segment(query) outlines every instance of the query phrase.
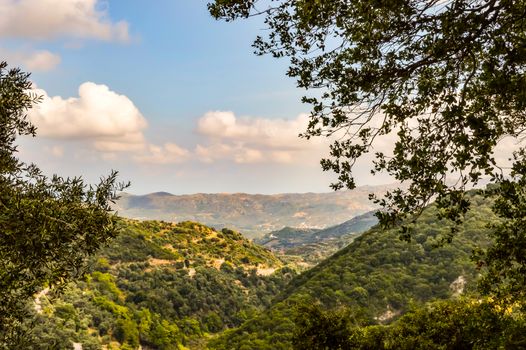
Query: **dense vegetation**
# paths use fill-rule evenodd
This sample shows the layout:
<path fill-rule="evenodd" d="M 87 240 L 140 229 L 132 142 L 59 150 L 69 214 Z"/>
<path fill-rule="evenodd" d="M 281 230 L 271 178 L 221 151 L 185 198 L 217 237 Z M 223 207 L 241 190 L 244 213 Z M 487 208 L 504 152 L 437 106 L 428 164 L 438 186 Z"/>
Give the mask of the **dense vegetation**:
<path fill-rule="evenodd" d="M 137 349 L 139 345 L 151 349 L 341 349 L 452 349 L 521 348 L 525 341 L 526 323 L 520 305 L 477 295 L 475 282 L 480 273 L 472 259 L 473 251 L 490 246 L 488 224 L 499 222 L 491 210 L 491 200 L 472 193 L 469 197 L 474 206 L 450 244 L 443 244 L 452 237 L 448 222 L 436 220 L 436 207 L 432 206 L 425 210 L 416 224 L 414 239 L 409 243 L 399 239 L 397 229 L 384 230 L 377 226 L 354 239 L 352 243 L 315 267 L 299 275 L 266 249 L 253 244 L 234 231 L 226 229 L 220 231 L 192 222 L 181 223 L 122 221 L 124 233 L 92 260 L 90 272 L 83 281 L 72 284 L 61 294 L 46 289 L 37 295 L 35 304 L 27 307 L 33 315 L 33 333 L 39 340 L 38 344 L 26 345 L 27 349 L 71 348 L 72 343 L 81 343 L 84 349 L 101 349 L 102 344 L 111 349 Z"/>
<path fill-rule="evenodd" d="M 226 229 L 218 231 L 196 223 L 188 222 L 177 224 L 152 221 L 141 222 L 126 221 L 123 233 L 93 259 L 91 271 L 84 280 L 69 286 L 63 295 L 39 293 L 34 332 L 40 340 L 38 345 L 32 345 L 36 349 L 46 349 L 53 346 L 60 348 L 71 348 L 73 342 L 81 343 L 84 349 L 99 349 L 102 343 L 117 349 L 136 349 L 139 344 L 156 349 L 200 348 L 200 341 L 210 333 L 216 333 L 227 327 L 235 327 L 250 318 L 259 310 L 270 305 L 271 300 L 295 274 L 267 250 L 249 242 L 237 232 Z"/>
<path fill-rule="evenodd" d="M 459 235 L 449 244 L 441 245 L 442 241 L 450 238 L 450 229 L 446 222 L 436 220 L 436 207 L 431 207 L 424 211 L 416 225 L 414 239 L 409 243 L 399 240 L 397 229 L 383 230 L 375 228 L 355 239 L 351 244 L 317 266 L 293 279 L 268 310 L 234 330 L 230 330 L 220 337 L 211 341 L 209 345 L 214 349 L 291 349 L 294 330 L 295 310 L 303 305 L 320 303 L 322 309 L 346 307 L 353 325 L 367 325 L 387 323 L 397 319 L 415 305 L 435 299 L 446 299 L 458 294 L 473 292 L 475 288 L 474 281 L 478 273 L 470 258 L 474 249 L 487 246 L 489 242 L 487 224 L 496 219 L 487 201 L 479 196 L 471 196 L 474 207 L 461 227 Z M 320 324 L 321 329 L 329 327 Z"/>
<path fill-rule="evenodd" d="M 115 193 L 126 186 L 116 182 L 116 171 L 101 180 L 98 185 L 87 185 L 81 177 L 67 178 L 55 175 L 48 179 L 35 164 L 26 164 L 18 159 L 17 139 L 20 135 L 36 136 L 36 128 L 29 120 L 27 113 L 40 98 L 33 93 L 29 74 L 17 69 L 8 69 L 6 62 L 0 61 L 0 301 L 0 349 L 24 348 L 23 342 L 29 338 L 20 325 L 26 316 L 24 304 L 45 284 L 57 286 L 81 276 L 86 258 L 92 255 L 118 233 L 118 225 L 109 205 L 116 197 Z"/>
<path fill-rule="evenodd" d="M 429 303 L 423 307 L 416 307 L 390 325 L 378 325 L 360 326 L 355 323 L 350 309 L 344 309 L 325 311 L 317 305 L 306 305 L 301 308 L 301 315 L 296 318 L 296 328 L 293 338 L 293 347 L 298 350 L 322 349 L 327 350 L 343 349 L 366 350 L 402 350 L 476 349 L 480 350 L 495 349 L 526 349 L 526 320 L 518 305 L 504 306 L 493 298 L 478 299 L 462 298 Z"/>

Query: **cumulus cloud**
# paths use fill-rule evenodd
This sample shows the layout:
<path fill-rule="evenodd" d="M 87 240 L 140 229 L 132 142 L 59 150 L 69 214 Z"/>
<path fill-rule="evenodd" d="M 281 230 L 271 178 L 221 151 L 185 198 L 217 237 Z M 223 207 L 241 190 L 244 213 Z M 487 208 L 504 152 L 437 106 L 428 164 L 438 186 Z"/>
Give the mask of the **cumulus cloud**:
<path fill-rule="evenodd" d="M 42 101 L 29 111 L 30 121 L 36 125 L 38 136 L 54 139 L 79 141 L 86 144 L 99 153 L 102 159 L 109 160 L 117 159 L 121 154 L 128 154 L 137 162 L 162 164 L 177 163 L 188 159 L 190 152 L 174 143 L 166 143 L 160 146 L 148 142 L 143 134 L 147 126 L 146 119 L 132 101 L 126 96 L 113 91 L 108 86 L 87 82 L 80 85 L 77 97 L 64 98 L 60 96 L 50 96 L 43 89 L 35 89 L 34 92 L 42 97 Z"/>
<path fill-rule="evenodd" d="M 240 118 L 236 117 L 234 113 L 229 111 L 212 111 L 207 113 L 199 119 L 197 129 L 200 134 L 208 136 L 212 138 L 232 141 L 278 149 L 303 149 L 309 145 L 309 142 L 298 137 L 299 133 L 304 132 L 308 124 L 308 114 L 301 114 L 294 119 L 273 119 L 246 117 Z"/>
<path fill-rule="evenodd" d="M 205 162 L 211 162 L 222 159 L 229 159 L 237 163 L 253 163 L 262 162 L 285 163 L 305 161 L 310 158 L 308 154 L 314 151 L 318 154 L 325 149 L 327 141 L 319 138 L 308 140 L 299 137 L 298 135 L 306 130 L 308 123 L 308 115 L 302 114 L 293 119 L 273 119 L 249 117 L 239 118 L 231 111 L 211 111 L 202 116 L 198 121 L 197 130 L 199 134 L 208 137 L 208 145 L 198 145 L 195 152 L 198 158 Z"/>
<path fill-rule="evenodd" d="M 42 96 L 42 101 L 31 110 L 29 114 L 31 120 L 37 127 L 39 136 L 54 138 L 94 139 L 100 142 L 117 142 L 127 144 L 140 144 L 144 142 L 142 132 L 147 126 L 147 122 L 138 109 L 129 98 L 110 90 L 106 85 L 100 85 L 90 82 L 81 84 L 78 90 L 78 97 L 64 98 L 60 96 L 50 97 L 43 89 L 35 89 L 35 93 Z"/>
<path fill-rule="evenodd" d="M 61 61 L 61 57 L 58 55 L 46 50 L 38 50 L 34 51 L 30 50 L 25 50 L 15 51 L 4 49 L 0 49 L 0 51 L 4 59 L 8 61 L 13 66 L 22 66 L 31 71 L 48 71 L 54 69 Z"/>
<path fill-rule="evenodd" d="M 11 38 L 18 38 L 42 40 L 68 37 L 126 42 L 130 40 L 127 21 L 114 22 L 109 18 L 107 1 L 95 0 L 0 0 L 0 37 Z"/>
<path fill-rule="evenodd" d="M 202 162 L 211 163 L 220 160 L 231 160 L 238 164 L 251 163 L 258 163 L 267 160 L 263 151 L 245 146 L 242 144 L 238 144 L 233 146 L 226 144 L 217 143 L 207 146 L 197 145 L 195 149 L 195 154 Z"/>
<path fill-rule="evenodd" d="M 102 159 L 113 160 L 127 158 L 139 163 L 164 165 L 190 161 L 195 159 L 209 163 L 221 161 L 228 161 L 240 164 L 269 163 L 316 163 L 327 151 L 327 144 L 331 141 L 324 138 L 317 138 L 310 140 L 299 138 L 298 134 L 304 131 L 308 122 L 308 115 L 300 115 L 293 119 L 238 118 L 231 112 L 208 112 L 197 121 L 197 131 L 201 139 L 192 151 L 174 142 L 158 143 L 147 140 L 144 134 L 148 124 L 145 117 L 128 97 L 111 90 L 108 86 L 87 82 L 80 85 L 77 97 L 51 96 L 43 89 L 35 89 L 35 93 L 42 95 L 42 101 L 29 111 L 30 120 L 37 125 L 37 135 L 57 140 L 74 141 L 86 145 Z"/>

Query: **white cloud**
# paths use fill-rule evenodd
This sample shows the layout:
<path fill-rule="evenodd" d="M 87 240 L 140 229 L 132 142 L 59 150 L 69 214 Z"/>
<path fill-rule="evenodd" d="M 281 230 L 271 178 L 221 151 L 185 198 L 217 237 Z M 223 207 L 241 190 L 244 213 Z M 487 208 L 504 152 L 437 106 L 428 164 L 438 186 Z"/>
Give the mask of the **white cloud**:
<path fill-rule="evenodd" d="M 81 140 L 90 144 L 98 151 L 107 153 L 120 152 L 135 152 L 147 149 L 143 132 L 147 126 L 147 122 L 139 110 L 127 96 L 112 91 L 105 85 L 101 85 L 90 82 L 80 84 L 77 97 L 64 98 L 60 96 L 50 96 L 43 89 L 35 89 L 34 92 L 42 97 L 42 101 L 34 106 L 29 112 L 30 121 L 37 127 L 37 135 L 54 139 Z"/>
<path fill-rule="evenodd" d="M 144 137 L 142 133 L 138 132 L 139 133 L 124 135 L 121 137 L 108 137 L 101 139 L 95 140 L 93 144 L 95 149 L 99 151 L 106 152 L 134 152 L 141 151 L 146 149 L 146 145 Z"/>
<path fill-rule="evenodd" d="M 30 119 L 37 127 L 37 135 L 53 138 L 88 139 L 94 140 L 104 147 L 104 142 L 108 142 L 115 148 L 115 142 L 132 145 L 142 144 L 144 140 L 142 132 L 147 126 L 147 121 L 129 98 L 110 90 L 107 86 L 86 82 L 79 86 L 79 97 L 63 98 L 59 96 L 50 97 L 44 90 L 36 89 L 35 93 L 42 96 L 42 102 L 36 105 L 29 113 Z"/>
<path fill-rule="evenodd" d="M 223 144 L 216 144 L 212 146 L 204 146 L 198 144 L 195 149 L 195 153 L 198 158 L 202 161 L 206 163 L 211 163 L 216 161 L 220 159 L 229 158 L 233 151 L 233 147 Z"/>
<path fill-rule="evenodd" d="M 210 111 L 198 120 L 197 132 L 209 139 L 209 145 L 197 145 L 195 152 L 200 161 L 211 162 L 222 159 L 228 159 L 238 163 L 256 163 L 260 162 L 281 163 L 286 163 L 312 161 L 312 152 L 318 155 L 326 150 L 327 140 L 316 138 L 308 140 L 299 137 L 298 135 L 306 130 L 308 123 L 308 115 L 302 114 L 293 119 L 273 119 L 246 117 L 238 118 L 233 112 L 225 111 Z"/>
<path fill-rule="evenodd" d="M 170 164 L 183 162 L 189 159 L 190 152 L 174 143 L 167 143 L 162 146 L 153 145 L 153 144 L 148 145 L 147 152 L 137 155 L 133 158 L 137 161 L 143 163 L 166 164 Z"/>
<path fill-rule="evenodd" d="M 330 140 L 326 138 L 316 138 L 309 140 L 299 138 L 298 134 L 305 131 L 308 121 L 308 115 L 300 115 L 293 119 L 238 118 L 231 112 L 209 112 L 197 121 L 197 131 L 201 136 L 201 140 L 192 151 L 174 142 L 159 143 L 147 140 L 144 134 L 148 123 L 139 110 L 127 96 L 114 92 L 104 85 L 86 82 L 79 87 L 78 97 L 49 96 L 44 90 L 36 89 L 35 92 L 43 97 L 42 102 L 29 112 L 30 119 L 37 127 L 37 134 L 51 139 L 80 142 L 105 160 L 130 159 L 139 163 L 166 165 L 196 160 L 207 163 L 228 161 L 240 164 L 269 163 L 316 164 L 327 152 Z"/>
<path fill-rule="evenodd" d="M 27 67 L 28 70 L 33 71 L 48 71 L 54 69 L 61 61 L 61 57 L 46 50 L 38 51 L 34 52 L 29 56 L 22 60 L 23 64 Z"/>
<path fill-rule="evenodd" d="M 247 147 L 241 144 L 233 146 L 219 143 L 215 143 L 208 146 L 197 145 L 195 149 L 195 154 L 200 161 L 207 163 L 211 163 L 220 160 L 231 160 L 238 164 L 263 162 L 268 160 L 265 156 L 264 152 L 260 150 Z"/>
<path fill-rule="evenodd" d="M 91 0 L 0 0 L 0 37 L 11 38 L 19 38 L 43 40 L 68 37 L 109 41 L 115 41 L 126 42 L 130 40 L 127 21 L 112 22 L 109 17 L 107 1 Z"/>
<path fill-rule="evenodd" d="M 4 59 L 9 62 L 11 66 L 22 66 L 30 71 L 48 71 L 54 69 L 61 61 L 61 57 L 58 55 L 46 50 L 38 50 L 34 51 L 28 50 L 24 50 L 14 51 L 2 48 L 0 51 Z"/>
<path fill-rule="evenodd" d="M 101 158 L 105 160 L 114 160 L 125 154 L 130 155 L 135 161 L 145 163 L 166 164 L 182 162 L 189 158 L 190 152 L 174 143 L 166 143 L 160 147 L 147 141 L 143 133 L 147 127 L 147 121 L 136 106 L 127 96 L 114 92 L 105 85 L 101 85 L 89 82 L 80 85 L 77 97 L 64 98 L 60 96 L 50 97 L 43 89 L 35 89 L 34 92 L 42 97 L 42 101 L 29 111 L 30 120 L 37 126 L 37 135 L 57 140 L 72 141 L 80 142 L 99 153 Z"/>
<path fill-rule="evenodd" d="M 232 141 L 278 149 L 303 149 L 313 143 L 298 137 L 299 133 L 304 132 L 308 124 L 308 114 L 302 114 L 294 119 L 272 119 L 247 117 L 241 118 L 236 117 L 234 113 L 229 111 L 212 111 L 207 113 L 198 120 L 198 132 L 203 135 L 208 136 L 212 138 Z"/>

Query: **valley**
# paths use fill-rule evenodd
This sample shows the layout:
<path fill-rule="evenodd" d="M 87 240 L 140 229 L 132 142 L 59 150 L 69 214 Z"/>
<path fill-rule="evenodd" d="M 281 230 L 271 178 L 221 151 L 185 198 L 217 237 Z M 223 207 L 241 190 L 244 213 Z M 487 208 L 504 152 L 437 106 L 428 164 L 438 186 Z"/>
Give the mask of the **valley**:
<path fill-rule="evenodd" d="M 271 232 L 266 234 L 262 237 L 255 239 L 255 242 L 271 250 L 276 253 L 290 258 L 297 257 L 310 268 L 336 252 L 350 243 L 358 236 L 378 223 L 378 220 L 372 211 L 353 218 L 340 224 L 323 229 L 286 227 L 280 230 Z"/>
<path fill-rule="evenodd" d="M 371 212 L 326 229 L 286 228 L 266 234 L 253 243 L 237 231 L 226 229 L 219 230 L 189 221 L 178 223 L 121 219 L 122 234 L 93 258 L 86 279 L 68 286 L 63 294 L 42 292 L 33 311 L 37 326 L 34 333 L 41 339 L 41 349 L 51 346 L 66 348 L 73 343 L 82 344 L 82 349 L 136 349 L 139 345 L 146 349 L 290 349 L 299 310 L 306 305 L 318 305 L 329 310 L 344 306 L 350 309 L 356 324 L 388 324 L 407 312 L 411 306 L 433 300 L 446 300 L 474 292 L 477 271 L 470 257 L 473 249 L 489 245 L 485 224 L 493 218 L 489 205 L 482 197 L 473 196 L 474 209 L 451 244 L 441 246 L 440 242 L 448 236 L 449 227 L 436 219 L 436 213 L 432 207 L 424 211 L 417 224 L 413 241 L 409 243 L 399 241 L 397 229 L 386 231 L 374 226 L 378 222 Z"/>
<path fill-rule="evenodd" d="M 526 350 L 526 13 L 526 0 L 414 0 L 410 1 L 274 0 L 141 1 L 113 0 L 0 0 L 0 350 Z"/>

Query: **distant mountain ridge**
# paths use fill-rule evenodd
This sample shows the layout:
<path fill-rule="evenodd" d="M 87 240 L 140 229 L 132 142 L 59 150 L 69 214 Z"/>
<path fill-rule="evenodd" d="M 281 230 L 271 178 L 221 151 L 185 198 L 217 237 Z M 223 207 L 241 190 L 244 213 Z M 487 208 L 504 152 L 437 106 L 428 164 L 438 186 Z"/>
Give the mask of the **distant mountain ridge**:
<path fill-rule="evenodd" d="M 375 211 L 371 211 L 353 218 L 340 224 L 323 229 L 314 229 L 286 227 L 280 230 L 271 232 L 254 241 L 275 252 L 291 256 L 297 256 L 301 257 L 303 261 L 309 265 L 313 265 L 328 257 L 351 242 L 355 238 L 378 223 L 378 218 L 374 215 Z"/>
<path fill-rule="evenodd" d="M 160 192 L 144 195 L 135 195 L 124 193 L 114 207 L 120 216 L 136 219 L 150 219 L 177 222 L 190 220 L 197 221 L 216 228 L 228 227 L 241 231 L 249 237 L 255 237 L 284 227 L 313 228 L 322 229 L 336 225 L 377 208 L 368 198 L 371 193 L 380 195 L 398 185 L 385 185 L 381 186 L 363 186 L 350 191 L 341 191 L 326 193 L 295 193 L 268 195 L 239 193 L 229 194 L 225 193 L 209 194 L 173 195 L 166 192 Z"/>

